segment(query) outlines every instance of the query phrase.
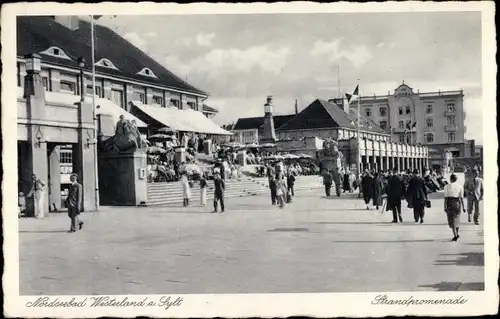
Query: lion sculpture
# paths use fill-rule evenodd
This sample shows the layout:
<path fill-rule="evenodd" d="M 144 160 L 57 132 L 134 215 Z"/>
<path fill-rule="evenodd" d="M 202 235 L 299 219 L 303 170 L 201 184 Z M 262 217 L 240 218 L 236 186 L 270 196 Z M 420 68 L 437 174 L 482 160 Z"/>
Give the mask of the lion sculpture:
<path fill-rule="evenodd" d="M 134 152 L 138 150 L 145 151 L 147 150 L 147 146 L 146 141 L 142 138 L 138 129 L 134 121 L 125 120 L 122 114 L 119 120 L 116 125 L 115 135 L 103 142 L 103 147 L 104 151 L 109 152 L 113 152 L 117 153 L 124 152 Z"/>

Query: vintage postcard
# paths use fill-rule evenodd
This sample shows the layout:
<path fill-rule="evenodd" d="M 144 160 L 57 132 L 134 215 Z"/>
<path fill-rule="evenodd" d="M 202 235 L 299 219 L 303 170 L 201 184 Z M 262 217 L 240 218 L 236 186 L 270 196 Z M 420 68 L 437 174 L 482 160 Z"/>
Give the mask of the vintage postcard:
<path fill-rule="evenodd" d="M 123 317 L 311 317 L 458 316 L 495 314 L 498 306 L 497 152 L 496 125 L 496 40 L 493 2 L 281 3 L 156 4 L 144 3 L 57 4 L 40 2 L 2 5 L 1 17 L 2 64 L 3 224 L 5 270 L 3 276 L 4 316 L 32 318 Z"/>

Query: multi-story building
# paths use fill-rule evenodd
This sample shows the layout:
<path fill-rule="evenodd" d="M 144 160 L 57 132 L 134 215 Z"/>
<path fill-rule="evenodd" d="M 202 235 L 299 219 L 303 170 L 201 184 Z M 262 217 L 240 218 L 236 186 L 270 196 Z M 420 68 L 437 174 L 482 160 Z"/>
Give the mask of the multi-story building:
<path fill-rule="evenodd" d="M 109 28 L 95 24 L 95 89 L 92 80 L 91 22 L 79 20 L 77 16 L 18 16 L 17 21 L 17 84 L 19 91 L 17 103 L 18 113 L 18 145 L 19 189 L 25 193 L 29 190 L 32 172 L 49 183 L 49 195 L 45 203 L 56 209 L 61 206 L 60 193 L 71 172 L 77 172 L 84 187 L 84 210 L 92 210 L 96 208 L 95 198 L 97 167 L 92 167 L 97 157 L 92 150 L 95 129 L 100 135 L 109 136 L 114 134 L 114 126 L 120 114 L 135 121 L 144 134 L 155 128 L 166 126 L 178 131 L 212 134 L 228 134 L 210 119 L 218 111 L 202 103 L 209 95 L 178 77 Z M 98 120 L 94 124 L 91 98 L 94 90 L 96 98 L 96 113 Z"/>
<path fill-rule="evenodd" d="M 261 117 L 239 118 L 233 128 L 234 137 L 234 141 L 243 144 L 259 143 L 262 139 L 264 129 L 263 127 L 265 118 L 263 116 Z M 288 114 L 286 115 L 274 115 L 273 118 L 275 128 L 279 128 L 293 118 L 296 114 Z"/>
<path fill-rule="evenodd" d="M 456 157 L 470 156 L 470 151 L 465 139 L 465 128 L 464 95 L 463 90 L 430 92 L 422 93 L 403 83 L 395 89 L 393 94 L 368 96 L 360 96 L 360 104 L 361 114 L 371 119 L 382 128 L 396 136 L 398 142 L 414 144 L 415 143 L 427 145 L 431 149 L 435 149 L 437 154 L 443 154 L 447 149 Z M 357 108 L 357 103 L 351 103 L 351 109 Z"/>

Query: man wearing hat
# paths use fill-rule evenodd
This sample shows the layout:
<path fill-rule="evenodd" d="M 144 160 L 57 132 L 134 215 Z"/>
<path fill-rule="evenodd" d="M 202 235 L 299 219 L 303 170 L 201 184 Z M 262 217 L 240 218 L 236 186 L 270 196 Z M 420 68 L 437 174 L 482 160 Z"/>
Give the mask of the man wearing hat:
<path fill-rule="evenodd" d="M 80 231 L 83 226 L 84 222 L 79 220 L 79 215 L 82 209 L 83 189 L 82 185 L 77 182 L 77 174 L 72 173 L 70 177 L 71 184 L 69 188 L 68 198 L 67 196 L 66 202 L 68 209 L 68 215 L 71 220 L 71 225 L 69 233 L 77 232 L 77 224 Z"/>
<path fill-rule="evenodd" d="M 477 168 L 474 168 L 469 174 L 464 184 L 464 191 L 466 195 L 467 199 L 467 203 L 468 221 L 471 222 L 472 212 L 474 208 L 474 223 L 479 226 L 479 218 L 480 214 L 479 207 L 479 203 L 483 198 L 484 195 L 483 182 L 482 178 L 479 177 Z"/>

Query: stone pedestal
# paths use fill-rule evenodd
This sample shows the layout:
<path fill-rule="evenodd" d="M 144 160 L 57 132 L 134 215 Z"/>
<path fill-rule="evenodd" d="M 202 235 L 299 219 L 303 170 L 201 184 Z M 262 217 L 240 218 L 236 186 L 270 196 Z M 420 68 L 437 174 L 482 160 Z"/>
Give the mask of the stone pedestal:
<path fill-rule="evenodd" d="M 99 165 L 100 201 L 102 205 L 133 206 L 144 205 L 147 201 L 147 161 L 145 152 L 138 151 L 133 153 L 102 154 L 99 158 Z"/>
<path fill-rule="evenodd" d="M 203 150 L 204 154 L 208 155 L 212 155 L 212 141 L 210 140 L 205 140 L 203 143 Z"/>
<path fill-rule="evenodd" d="M 186 160 L 186 149 L 183 147 L 179 147 L 175 148 L 175 159 L 179 164 L 185 162 Z"/>

